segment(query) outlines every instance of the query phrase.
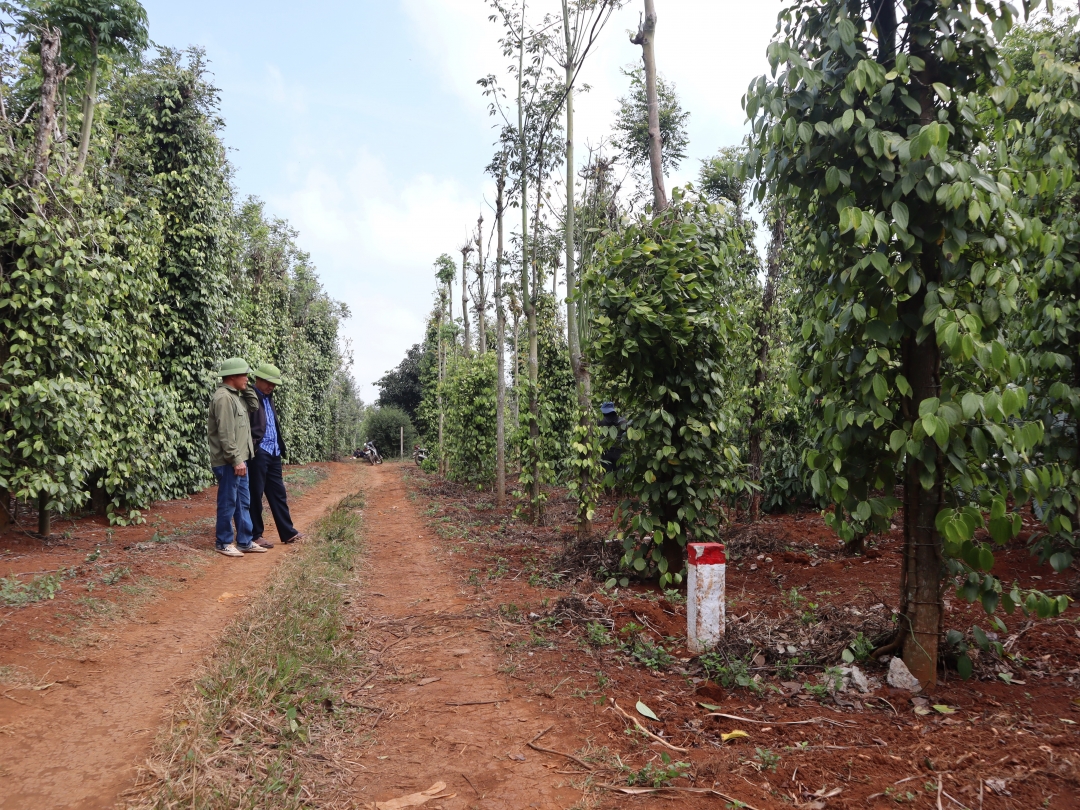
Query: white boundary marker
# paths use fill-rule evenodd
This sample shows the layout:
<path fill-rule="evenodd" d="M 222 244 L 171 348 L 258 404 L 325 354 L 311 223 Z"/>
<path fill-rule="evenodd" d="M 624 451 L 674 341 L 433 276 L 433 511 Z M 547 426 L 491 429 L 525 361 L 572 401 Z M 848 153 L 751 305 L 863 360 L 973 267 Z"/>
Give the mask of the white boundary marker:
<path fill-rule="evenodd" d="M 698 654 L 716 645 L 724 636 L 726 628 L 725 592 L 726 588 L 726 558 L 724 545 L 717 543 L 691 543 L 687 545 L 688 557 L 687 634 L 689 651 Z"/>

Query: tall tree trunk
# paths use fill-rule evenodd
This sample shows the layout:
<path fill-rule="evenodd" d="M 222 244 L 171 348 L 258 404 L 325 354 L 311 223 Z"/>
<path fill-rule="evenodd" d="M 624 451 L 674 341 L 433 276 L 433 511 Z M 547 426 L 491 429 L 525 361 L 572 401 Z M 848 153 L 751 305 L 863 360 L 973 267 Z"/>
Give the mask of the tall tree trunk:
<path fill-rule="evenodd" d="M 574 143 L 574 99 L 573 86 L 575 62 L 572 57 L 573 41 L 570 27 L 568 2 L 563 1 L 564 36 L 567 55 L 565 70 L 566 116 L 566 142 L 565 153 L 566 175 L 566 206 L 564 244 L 565 254 L 567 331 L 570 366 L 575 380 L 580 426 L 588 433 L 585 447 L 592 449 L 591 433 L 595 428 L 591 412 L 591 382 L 588 368 L 583 359 L 578 320 L 577 303 L 575 299 L 577 277 L 575 237 L 576 229 Z M 579 510 L 577 528 L 579 537 L 586 537 L 592 533 L 592 523 L 585 510 Z M 580 471 L 579 491 L 586 494 L 591 488 L 590 467 L 582 467 Z"/>
<path fill-rule="evenodd" d="M 38 499 L 38 534 L 46 538 L 50 536 L 51 532 L 51 514 L 48 508 L 49 496 L 45 491 L 40 491 Z"/>
<path fill-rule="evenodd" d="M 644 0 L 645 12 L 637 34 L 631 41 L 641 46 L 644 69 L 648 110 L 648 136 L 651 177 L 654 195 L 654 215 L 658 215 L 669 206 L 664 185 L 662 162 L 662 140 L 660 128 L 654 41 L 657 19 L 653 0 Z"/>
<path fill-rule="evenodd" d="M 470 319 L 468 309 L 467 268 L 467 257 L 473 247 L 467 242 L 461 247 L 462 259 L 462 301 L 463 323 L 463 344 L 464 356 L 469 357 L 471 353 Z"/>
<path fill-rule="evenodd" d="M 438 384 L 437 395 L 438 417 L 438 468 L 440 475 L 445 477 L 447 470 L 445 459 L 444 430 L 444 413 L 443 390 L 445 375 L 445 348 L 443 332 L 443 305 L 440 301 L 438 325 Z M 451 300 L 451 296 L 447 295 L 445 300 Z"/>
<path fill-rule="evenodd" d="M 925 440 L 934 447 L 936 456 L 929 487 L 924 487 L 920 474 L 924 468 L 923 462 L 909 454 L 906 461 L 904 481 L 904 561 L 901 576 L 902 658 L 909 670 L 926 687 L 936 685 L 939 642 L 943 621 L 942 586 L 944 567 L 942 541 L 936 526 L 937 515 L 944 505 L 943 467 L 946 462 L 931 436 Z M 921 324 L 928 287 L 942 281 L 938 252 L 930 251 L 921 256 L 922 282 L 918 292 L 900 305 L 899 315 L 908 332 L 902 341 L 901 352 L 902 372 L 911 387 L 911 394 L 900 401 L 904 419 L 913 423 L 918 419 L 920 402 L 941 395 L 941 354 L 933 333 L 919 343 L 913 324 Z M 920 124 L 926 125 L 934 120 L 934 105 L 929 90 L 932 78 L 925 70 L 919 77 L 915 92 L 921 108 Z M 915 41 L 911 52 L 931 65 L 933 56 Z M 925 220 L 917 224 L 930 233 L 937 223 Z"/>
<path fill-rule="evenodd" d="M 497 250 L 494 274 L 494 294 L 496 314 L 496 357 L 497 361 L 496 402 L 496 486 L 497 508 L 504 508 L 506 504 L 505 416 L 506 385 L 505 380 L 505 314 L 502 297 L 502 267 L 504 251 L 504 232 L 503 228 L 505 173 L 504 168 L 497 181 L 496 215 L 497 219 Z"/>
<path fill-rule="evenodd" d="M 80 136 L 80 142 L 75 170 L 75 174 L 80 174 L 84 169 L 88 153 L 96 104 L 96 87 L 99 69 L 98 52 L 98 46 L 95 38 L 92 44 L 92 57 L 90 74 L 87 84 L 86 93 L 83 104 L 83 118 Z"/>
<path fill-rule="evenodd" d="M 11 522 L 11 517 L 9 493 L 7 489 L 0 487 L 0 532 L 6 531 Z"/>
<path fill-rule="evenodd" d="M 516 430 L 520 425 L 519 402 L 518 394 L 519 388 L 521 363 L 520 356 L 520 309 L 512 297 L 513 327 L 513 358 L 511 383 L 513 391 L 511 399 L 511 417 L 513 426 Z"/>
<path fill-rule="evenodd" d="M 762 421 L 764 417 L 764 389 L 767 377 L 766 370 L 770 349 L 770 316 L 774 305 L 780 273 L 781 257 L 785 235 L 784 213 L 778 209 L 775 215 L 769 252 L 766 280 L 756 326 L 756 364 L 751 405 L 751 419 L 749 433 L 749 457 L 748 470 L 751 480 L 760 486 L 762 478 Z M 750 522 L 757 522 L 760 518 L 762 496 L 761 489 L 752 491 L 750 507 Z"/>
<path fill-rule="evenodd" d="M 61 44 L 60 30 L 53 28 L 45 28 L 40 35 L 40 59 L 42 74 L 42 82 L 40 90 L 40 104 L 41 108 L 36 127 L 32 183 L 36 186 L 44 182 L 47 172 L 56 118 L 56 97 L 60 76 L 60 68 L 57 61 Z"/>
<path fill-rule="evenodd" d="M 522 226 L 521 288 L 522 306 L 527 322 L 529 344 L 528 377 L 530 423 L 529 428 L 530 443 L 534 451 L 538 444 L 539 431 L 538 420 L 537 381 L 537 335 L 534 293 L 530 284 L 530 267 L 528 211 L 528 171 L 529 167 L 527 139 L 524 123 L 523 77 L 524 73 L 524 14 L 519 39 L 519 61 L 517 106 L 521 177 L 520 189 Z M 539 469 L 534 452 L 532 462 L 532 484 L 530 492 L 529 521 L 535 524 L 539 521 Z"/>
<path fill-rule="evenodd" d="M 941 588 L 943 569 L 942 543 L 935 524 L 937 515 L 943 505 L 943 487 L 941 482 L 942 456 L 938 452 L 933 485 L 925 490 L 920 479 L 923 463 L 915 457 L 908 455 L 904 479 L 904 558 L 901 576 L 901 604 L 904 663 L 925 687 L 936 684 L 937 657 L 943 606 Z M 940 352 L 932 334 L 919 344 L 912 332 L 904 340 L 902 347 L 903 372 L 912 389 L 911 396 L 904 398 L 902 406 L 905 420 L 917 421 L 919 404 L 926 399 L 940 396 Z M 918 296 L 901 305 L 902 310 L 922 315 L 925 283 Z"/>
<path fill-rule="evenodd" d="M 478 333 L 477 338 L 479 355 L 483 356 L 487 350 L 486 322 L 485 318 L 486 306 L 486 299 L 485 276 L 486 271 L 482 237 L 482 229 L 483 219 L 482 214 L 477 223 L 477 233 L 475 241 L 478 257 L 477 270 L 479 290 L 479 299 L 477 309 L 477 325 Z"/>

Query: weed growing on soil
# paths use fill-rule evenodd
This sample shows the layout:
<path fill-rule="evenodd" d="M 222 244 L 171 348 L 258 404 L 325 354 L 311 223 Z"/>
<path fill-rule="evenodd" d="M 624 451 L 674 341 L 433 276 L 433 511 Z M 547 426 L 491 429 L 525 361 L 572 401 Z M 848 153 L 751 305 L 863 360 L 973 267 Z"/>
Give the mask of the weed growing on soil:
<path fill-rule="evenodd" d="M 364 655 L 356 645 L 344 642 L 349 635 L 343 614 L 344 588 L 359 550 L 359 518 L 354 511 L 364 505 L 360 494 L 346 497 L 318 525 L 296 555 L 284 561 L 266 589 L 227 631 L 213 660 L 196 683 L 196 689 L 174 716 L 169 732 L 159 740 L 157 752 L 136 786 L 142 795 L 129 806 L 136 808 L 297 808 L 308 805 L 303 792 L 319 779 L 332 779 L 323 766 L 306 767 L 313 739 L 325 744 L 327 738 L 356 725 L 352 717 L 359 711 L 344 700 L 341 673 L 356 672 Z"/>
<path fill-rule="evenodd" d="M 759 693 L 763 690 L 758 681 L 753 680 L 750 670 L 750 663 L 757 654 L 757 650 L 751 650 L 747 657 L 735 656 L 729 657 L 719 651 L 714 650 L 703 654 L 698 660 L 709 678 L 727 688 L 737 686 L 749 689 L 755 693 Z"/>
<path fill-rule="evenodd" d="M 39 576 L 26 583 L 19 580 L 17 576 L 0 578 L 0 603 L 7 607 L 20 607 L 45 600 L 54 599 L 56 594 L 61 591 L 61 582 L 65 577 L 65 571 L 58 572 Z"/>
<path fill-rule="evenodd" d="M 117 568 L 105 574 L 102 578 L 102 583 L 109 586 L 117 584 L 121 579 L 131 573 L 129 567 L 124 566 L 124 567 Z"/>
<path fill-rule="evenodd" d="M 614 637 L 610 634 L 605 626 L 598 622 L 593 621 L 586 624 L 586 631 L 588 643 L 595 648 L 600 648 L 613 645 L 615 641 Z"/>
<path fill-rule="evenodd" d="M 779 755 L 767 748 L 756 747 L 754 759 L 758 761 L 762 770 L 776 771 L 781 759 Z"/>
<path fill-rule="evenodd" d="M 673 780 L 685 776 L 690 767 L 689 763 L 683 762 L 673 762 L 667 753 L 661 752 L 661 764 L 658 765 L 654 762 L 649 762 L 640 771 L 631 771 L 627 776 L 627 785 L 632 786 L 647 786 L 658 788 L 670 785 Z"/>

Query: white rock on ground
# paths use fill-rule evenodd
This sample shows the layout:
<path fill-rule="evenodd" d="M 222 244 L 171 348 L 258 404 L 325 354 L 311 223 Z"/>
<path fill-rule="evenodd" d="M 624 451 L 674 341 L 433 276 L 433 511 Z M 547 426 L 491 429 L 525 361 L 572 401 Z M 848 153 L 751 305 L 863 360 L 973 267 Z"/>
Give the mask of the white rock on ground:
<path fill-rule="evenodd" d="M 919 681 L 909 670 L 899 657 L 893 657 L 890 662 L 887 680 L 888 684 L 893 687 L 906 690 L 915 693 L 921 691 L 921 685 Z"/>
<path fill-rule="evenodd" d="M 851 666 L 851 680 L 859 691 L 864 694 L 868 693 L 871 690 L 867 676 L 856 666 Z"/>

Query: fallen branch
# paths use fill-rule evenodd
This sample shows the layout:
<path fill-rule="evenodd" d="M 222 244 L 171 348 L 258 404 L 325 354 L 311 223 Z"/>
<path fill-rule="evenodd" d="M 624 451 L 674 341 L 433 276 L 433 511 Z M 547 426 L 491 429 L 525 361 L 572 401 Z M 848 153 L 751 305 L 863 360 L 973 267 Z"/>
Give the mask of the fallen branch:
<path fill-rule="evenodd" d="M 610 698 L 610 703 L 623 717 L 631 722 L 643 733 L 650 738 L 660 743 L 669 749 L 679 753 L 688 753 L 688 749 L 675 746 L 647 729 L 635 718 L 623 710 L 617 703 L 614 698 Z"/>
<path fill-rule="evenodd" d="M 864 701 L 874 700 L 878 700 L 884 702 L 893 711 L 895 716 L 898 716 L 898 713 L 893 704 L 884 698 L 879 696 L 869 696 L 865 698 L 864 697 Z"/>
<path fill-rule="evenodd" d="M 445 702 L 447 703 L 444 705 L 456 707 L 479 705 L 484 705 L 495 704 L 511 700 L 513 698 L 507 698 L 503 699 L 487 700 L 477 701 L 455 702 Z"/>
<path fill-rule="evenodd" d="M 658 788 L 632 787 L 603 784 L 599 784 L 597 787 L 629 795 L 641 795 L 668 792 L 675 792 L 717 796 L 739 807 L 744 807 L 750 810 L 758 810 L 760 809 L 714 789 L 681 787 L 662 787 Z"/>
<path fill-rule="evenodd" d="M 542 747 L 535 744 L 538 739 L 555 727 L 551 726 L 540 733 L 525 745 L 534 750 L 563 757 L 576 763 L 590 772 L 594 770 L 595 767 L 572 755 L 555 750 Z"/>
<path fill-rule="evenodd" d="M 854 724 L 841 723 L 824 717 L 818 717 L 800 721 L 772 721 L 758 720 L 722 713 L 709 713 L 706 717 L 721 717 L 737 721 L 768 725 L 785 725 L 812 724 L 822 722 L 837 726 L 843 728 L 849 728 L 854 726 Z"/>

